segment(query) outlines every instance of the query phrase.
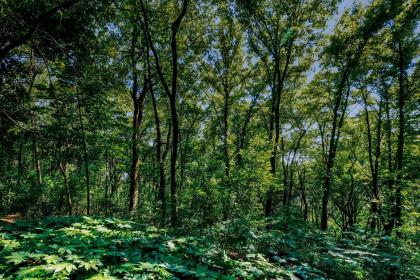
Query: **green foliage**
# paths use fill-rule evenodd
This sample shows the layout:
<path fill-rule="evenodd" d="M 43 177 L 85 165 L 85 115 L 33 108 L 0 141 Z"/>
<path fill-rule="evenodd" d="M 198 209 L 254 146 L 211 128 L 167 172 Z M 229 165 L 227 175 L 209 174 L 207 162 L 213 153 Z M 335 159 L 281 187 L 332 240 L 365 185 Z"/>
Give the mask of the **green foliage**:
<path fill-rule="evenodd" d="M 420 73 L 418 23 L 419 5 L 417 0 L 381 0 L 363 1 L 313 0 L 162 1 L 140 0 L 0 0 L 0 201 L 0 220 L 10 224 L 0 224 L 0 279 L 378 279 L 419 279 L 419 186 L 420 151 L 418 137 Z M 181 11 L 181 2 L 185 3 L 186 12 L 179 25 L 173 23 Z M 319 226 L 330 231 L 316 231 Z"/>
<path fill-rule="evenodd" d="M 354 233 L 350 233 L 343 238 L 337 238 L 310 228 L 305 223 L 286 211 L 277 219 L 272 219 L 267 222 L 259 222 L 253 219 L 240 219 L 217 224 L 201 233 L 185 235 L 178 231 L 173 232 L 118 219 L 104 219 L 84 217 L 78 218 L 59 218 L 17 222 L 16 224 L 3 226 L 0 242 L 0 275 L 5 279 L 157 279 L 289 279 L 296 277 L 303 279 L 413 279 L 419 271 L 418 261 L 419 255 L 407 244 L 390 238 Z M 10 249 L 10 240 L 20 244 Z"/>

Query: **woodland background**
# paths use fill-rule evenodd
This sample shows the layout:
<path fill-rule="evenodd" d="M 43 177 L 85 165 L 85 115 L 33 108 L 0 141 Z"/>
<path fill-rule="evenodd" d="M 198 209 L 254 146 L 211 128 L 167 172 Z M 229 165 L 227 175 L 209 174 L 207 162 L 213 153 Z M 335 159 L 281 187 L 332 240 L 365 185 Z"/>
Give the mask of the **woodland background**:
<path fill-rule="evenodd" d="M 0 8 L 0 213 L 4 215 L 20 213 L 27 218 L 51 216 L 102 216 L 126 218 L 139 222 L 178 229 L 203 229 L 234 221 L 246 221 L 252 224 L 272 219 L 284 219 L 285 228 L 300 225 L 340 235 L 350 232 L 368 233 L 418 242 L 420 152 L 419 147 L 419 6 L 416 0 L 380 0 L 359 2 L 327 0 L 202 1 L 90 0 L 17 1 L 1 0 Z"/>

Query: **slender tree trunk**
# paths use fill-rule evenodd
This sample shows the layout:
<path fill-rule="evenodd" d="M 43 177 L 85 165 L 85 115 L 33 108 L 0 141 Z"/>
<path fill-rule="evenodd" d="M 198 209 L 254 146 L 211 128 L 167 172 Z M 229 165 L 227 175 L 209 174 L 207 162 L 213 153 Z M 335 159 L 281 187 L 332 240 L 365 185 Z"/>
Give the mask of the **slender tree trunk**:
<path fill-rule="evenodd" d="M 321 228 L 322 230 L 326 230 L 328 226 L 328 210 L 329 192 L 331 184 L 333 160 L 329 160 L 327 163 L 326 168 L 324 179 L 323 189 L 322 198 L 322 203 L 321 224 Z"/>
<path fill-rule="evenodd" d="M 303 216 L 305 221 L 307 221 L 308 217 L 308 205 L 306 197 L 305 188 L 305 174 L 306 172 L 304 167 L 303 170 L 299 173 L 298 174 L 299 182 L 301 193 L 301 197 L 303 204 Z"/>
<path fill-rule="evenodd" d="M 282 205 L 285 206 L 287 205 L 289 181 L 289 162 L 286 162 L 285 153 L 286 155 L 285 150 L 284 138 L 282 135 L 281 140 L 280 148 L 281 150 L 281 160 L 283 172 L 283 194 Z"/>
<path fill-rule="evenodd" d="M 133 100 L 134 110 L 132 125 L 132 159 L 130 171 L 130 197 L 129 210 L 132 214 L 137 209 L 138 205 L 138 196 L 139 192 L 138 188 L 139 180 L 139 164 L 140 166 L 139 157 L 139 130 L 142 122 L 144 106 L 145 93 L 143 92 L 140 97 L 133 96 Z M 133 95 L 137 90 L 137 86 L 133 87 Z"/>
<path fill-rule="evenodd" d="M 39 158 L 38 149 L 37 140 L 35 132 L 33 132 L 32 135 L 32 146 L 33 158 L 34 166 L 36 171 L 37 177 L 37 184 L 39 187 L 42 183 L 41 165 L 40 162 Z"/>
<path fill-rule="evenodd" d="M 404 135 L 405 117 L 404 113 L 405 99 L 405 88 L 404 84 L 405 78 L 405 71 L 404 64 L 405 66 L 404 55 L 400 37 L 398 39 L 398 54 L 399 62 L 398 60 L 399 75 L 398 79 L 399 83 L 398 98 L 398 122 L 399 126 L 397 147 L 396 162 L 396 175 L 395 206 L 395 215 L 394 213 L 395 225 L 396 227 L 400 227 L 402 224 L 402 181 L 404 146 Z"/>
<path fill-rule="evenodd" d="M 277 153 L 280 136 L 280 103 L 284 85 L 289 66 L 293 44 L 293 38 L 289 43 L 287 48 L 286 59 L 284 67 L 282 71 L 280 69 L 280 62 L 278 57 L 276 60 L 274 75 L 273 84 L 275 84 L 277 79 L 277 86 L 273 87 L 273 91 L 272 100 L 273 104 L 270 119 L 270 131 L 269 140 L 272 144 L 272 149 L 270 159 L 270 167 L 271 165 L 270 173 L 272 174 L 273 180 L 276 176 L 276 163 Z M 270 216 L 273 211 L 273 200 L 274 190 L 272 185 L 268 191 L 267 198 L 265 206 L 265 215 Z M 273 139 L 273 128 L 274 130 L 274 142 Z"/>
<path fill-rule="evenodd" d="M 66 193 L 67 213 L 69 216 L 73 214 L 73 210 L 72 193 L 68 182 L 67 165 L 66 160 L 63 155 L 62 149 L 63 141 L 61 133 L 61 118 L 59 119 L 60 125 L 60 130 L 59 151 L 59 159 L 58 166 L 61 173 L 63 177 L 63 181 L 64 187 Z M 67 140 L 65 140 L 65 146 L 68 150 Z"/>
<path fill-rule="evenodd" d="M 372 178 L 372 191 L 373 199 L 371 207 L 372 209 L 372 214 L 371 229 L 374 230 L 377 226 L 379 211 L 379 162 L 381 155 L 381 136 L 382 116 L 381 118 L 382 110 L 382 101 L 380 102 L 378 114 L 376 132 L 375 157 L 373 169 L 374 171 Z"/>
<path fill-rule="evenodd" d="M 224 147 L 225 165 L 225 175 L 228 179 L 230 175 L 229 151 L 228 140 L 229 126 L 228 122 L 229 116 L 229 94 L 228 87 L 225 83 L 224 88 L 224 98 L 223 119 L 223 143 Z"/>
<path fill-rule="evenodd" d="M 139 120 L 141 112 L 140 111 L 140 104 L 138 101 L 138 76 L 136 66 L 136 50 L 138 38 L 138 35 L 134 26 L 132 34 L 131 57 L 131 69 L 133 78 L 132 91 L 131 96 L 134 110 L 132 118 L 132 132 L 131 155 L 130 181 L 129 198 L 129 212 L 132 213 L 137 209 L 138 201 L 138 189 L 139 167 L 139 150 L 138 143 L 140 122 Z"/>
<path fill-rule="evenodd" d="M 322 197 L 322 206 L 321 221 L 320 225 L 322 230 L 327 230 L 328 226 L 328 205 L 330 189 L 332 181 L 334 161 L 335 161 L 336 151 L 339 139 L 341 127 L 343 123 L 347 106 L 350 89 L 349 76 L 352 70 L 357 64 L 369 39 L 369 35 L 365 35 L 362 42 L 354 52 L 354 56 L 349 61 L 343 70 L 342 74 L 336 95 L 333 111 L 333 117 L 329 148 L 326 161 Z M 345 96 L 343 105 L 343 92 L 347 82 L 347 93 Z M 341 106 L 342 108 L 340 117 L 339 110 Z"/>
<path fill-rule="evenodd" d="M 183 0 L 181 12 L 176 19 L 172 24 L 171 48 L 172 58 L 172 88 L 170 92 L 170 103 L 172 122 L 173 131 L 172 140 L 171 163 L 170 177 L 171 183 L 171 226 L 175 227 L 178 222 L 178 196 L 177 192 L 176 171 L 176 165 L 178 153 L 178 147 L 180 131 L 179 130 L 179 124 L 177 112 L 176 102 L 177 98 L 178 60 L 177 39 L 177 35 L 181 22 L 185 16 L 187 12 L 188 0 Z"/>
<path fill-rule="evenodd" d="M 68 184 L 67 167 L 66 163 L 62 163 L 63 159 L 61 159 L 61 161 L 59 164 L 60 171 L 63 177 L 63 182 L 66 193 L 67 212 L 68 217 L 69 216 L 72 215 L 73 211 L 73 207 L 71 191 L 69 186 Z"/>
<path fill-rule="evenodd" d="M 130 174 L 129 207 L 129 211 L 132 212 L 137 209 L 138 199 L 138 190 L 139 168 L 139 149 L 138 145 L 139 131 L 140 124 L 139 119 L 140 110 L 139 105 L 136 99 L 133 99 L 134 110 L 132 122 L 132 156 Z M 133 84 L 133 93 L 137 95 L 137 74 L 134 82 L 135 86 Z"/>
<path fill-rule="evenodd" d="M 348 223 L 348 227 L 353 227 L 353 226 L 355 223 L 355 210 L 352 204 L 352 200 L 355 198 L 353 197 L 354 191 L 354 178 L 352 173 L 349 173 L 351 178 L 350 189 L 350 193 L 349 198 L 347 204 Z M 348 171 L 351 172 L 351 170 Z"/>
<path fill-rule="evenodd" d="M 63 141 L 66 148 L 68 148 L 66 139 L 63 140 L 61 121 L 61 117 L 59 114 L 58 118 L 59 128 L 58 153 L 58 167 L 61 174 L 62 174 L 63 180 L 64 189 L 66 193 L 67 214 L 68 216 L 72 215 L 73 211 L 72 194 L 68 183 L 67 166 L 66 160 L 63 155 L 62 146 L 63 148 Z"/>
<path fill-rule="evenodd" d="M 140 132 L 139 130 L 142 123 L 145 99 L 149 86 L 151 86 L 149 78 L 145 76 L 143 88 L 140 92 L 139 88 L 138 75 L 136 67 L 137 61 L 136 56 L 136 52 L 139 34 L 135 26 L 132 33 L 131 58 L 131 68 L 133 79 L 132 91 L 131 94 L 134 111 L 132 121 L 132 159 L 130 171 L 130 179 L 129 202 L 129 213 L 134 214 L 138 206 L 138 201 L 139 191 L 138 187 L 139 181 L 139 143 Z"/>
<path fill-rule="evenodd" d="M 387 178 L 387 187 L 390 194 L 394 192 L 393 188 L 394 184 L 393 174 L 394 170 L 393 170 L 392 147 L 392 126 L 390 112 L 389 100 L 389 96 L 388 87 L 383 80 L 384 92 L 385 105 L 386 121 L 386 125 L 387 159 L 387 167 L 388 171 Z M 387 221 L 383 220 L 383 224 L 386 234 L 390 234 L 392 230 L 394 223 L 393 214 L 391 214 Z M 394 195 L 392 195 L 392 199 L 389 200 L 393 202 Z"/>
<path fill-rule="evenodd" d="M 32 135 L 32 144 L 33 156 L 34 166 L 36 171 L 37 177 L 37 184 L 39 187 L 42 183 L 42 179 L 41 168 L 38 152 L 36 133 L 35 129 L 36 125 L 35 115 L 32 119 L 32 124 L 33 128 Z M 32 92 L 33 86 L 37 75 L 37 71 L 35 70 L 34 70 L 30 85 L 28 91 L 28 95 L 30 96 Z M 31 53 L 31 68 L 34 68 L 34 58 L 32 52 Z"/>
<path fill-rule="evenodd" d="M 283 205 L 288 206 L 292 196 L 293 187 L 294 183 L 294 168 L 293 168 L 295 161 L 296 156 L 301 144 L 301 142 L 306 133 L 307 129 L 304 129 L 299 135 L 297 142 L 293 142 L 291 149 L 292 157 L 290 161 L 290 153 L 285 161 L 285 156 L 286 152 L 285 151 L 284 139 L 282 136 L 281 141 L 282 162 L 283 172 L 283 183 L 284 187 L 283 194 Z"/>
<path fill-rule="evenodd" d="M 249 109 L 246 114 L 244 121 L 242 125 L 239 133 L 237 137 L 237 141 L 236 156 L 236 163 L 237 167 L 241 167 L 242 163 L 242 154 L 243 150 L 245 147 L 245 142 L 246 136 L 248 129 L 249 123 L 254 113 L 254 107 L 256 106 L 257 102 L 257 97 L 254 97 L 251 104 Z"/>
<path fill-rule="evenodd" d="M 180 135 L 176 103 L 177 99 L 178 60 L 177 39 L 177 35 L 181 23 L 187 12 L 188 4 L 188 0 L 183 0 L 181 10 L 177 17 L 171 26 L 171 44 L 172 66 L 172 73 L 171 90 L 169 87 L 165 79 L 160 63 L 159 56 L 154 46 L 152 38 L 150 33 L 147 12 L 143 1 L 141 0 L 140 3 L 142 12 L 144 19 L 144 31 L 155 60 L 157 73 L 166 94 L 169 98 L 172 122 L 172 145 L 170 169 L 171 202 L 171 226 L 176 227 L 178 220 L 178 200 L 176 176 L 176 164 L 178 152 L 179 135 Z"/>
<path fill-rule="evenodd" d="M 291 168 L 290 173 L 289 184 L 287 200 L 285 205 L 288 206 L 290 206 L 290 202 L 292 197 L 293 188 L 294 184 L 294 171 L 292 167 L 289 168 Z"/>
<path fill-rule="evenodd" d="M 23 160 L 22 156 L 23 152 L 23 145 L 21 141 L 19 144 L 18 161 L 18 184 L 20 187 L 22 177 L 23 175 Z"/>
<path fill-rule="evenodd" d="M 104 197 L 105 201 L 105 217 L 109 216 L 108 215 L 108 191 L 109 187 L 108 187 L 110 179 L 109 172 L 108 152 L 108 148 L 105 153 L 105 189 L 105 193 Z"/>
<path fill-rule="evenodd" d="M 86 181 L 86 198 L 87 204 L 86 215 L 90 215 L 91 211 L 90 206 L 91 208 L 90 197 L 90 186 L 89 167 L 87 146 L 87 143 L 84 128 L 82 112 L 81 108 L 80 99 L 78 95 L 77 96 L 77 101 L 79 117 L 80 127 L 82 135 L 83 147 L 84 165 L 85 169 Z"/>
<path fill-rule="evenodd" d="M 175 96 L 173 95 L 170 99 L 171 114 L 172 120 L 172 128 L 173 126 L 172 135 L 172 148 L 171 153 L 170 172 L 170 176 L 171 208 L 171 224 L 174 228 L 177 224 L 178 220 L 178 199 L 176 177 L 176 165 L 178 153 L 179 130 L 179 126 L 177 113 Z"/>
<path fill-rule="evenodd" d="M 223 119 L 223 144 L 224 148 L 225 170 L 225 192 L 226 192 L 224 200 L 223 212 L 223 216 L 224 220 L 228 219 L 229 214 L 230 210 L 230 198 L 231 194 L 230 177 L 230 168 L 229 145 L 228 141 L 229 131 L 229 97 L 230 93 L 228 87 L 227 81 L 223 81 L 224 96 Z M 225 79 L 227 80 L 227 76 Z"/>
<path fill-rule="evenodd" d="M 180 174 L 180 183 L 179 187 L 182 188 L 184 185 L 186 175 L 185 171 L 186 171 L 187 158 L 188 152 L 188 147 L 190 139 L 191 133 L 196 123 L 195 124 L 196 120 L 195 118 L 190 124 L 188 128 L 183 136 L 185 139 L 184 141 L 180 136 Z"/>
<path fill-rule="evenodd" d="M 270 172 L 274 181 L 276 174 L 276 164 L 277 152 L 278 148 L 279 132 L 277 123 L 277 119 L 279 119 L 279 109 L 276 107 L 280 105 L 280 100 L 281 92 L 278 88 L 280 83 L 276 84 L 279 75 L 279 62 L 277 58 L 276 61 L 273 78 L 272 101 L 271 111 L 270 116 L 270 125 L 269 140 L 272 146 L 270 158 Z M 272 213 L 273 207 L 274 186 L 270 186 L 267 195 L 267 199 L 265 205 L 265 214 L 268 218 Z"/>
<path fill-rule="evenodd" d="M 114 195 L 118 190 L 119 177 L 117 167 L 115 161 L 116 160 L 112 157 L 111 156 L 110 163 L 110 179 L 112 184 L 111 186 L 111 190 L 110 194 L 112 198 Z"/>
<path fill-rule="evenodd" d="M 289 182 L 288 173 L 288 165 L 287 167 L 285 162 L 284 164 L 284 160 L 282 160 L 283 168 L 283 187 L 284 185 L 283 194 L 283 198 L 282 202 L 283 206 L 285 206 L 287 205 L 288 191 Z"/>
<path fill-rule="evenodd" d="M 165 180 L 164 163 L 164 159 L 162 155 L 162 140 L 160 120 L 157 108 L 157 105 L 154 93 L 153 88 L 151 88 L 151 92 L 155 122 L 156 134 L 156 158 L 158 162 L 159 168 L 159 191 L 158 198 L 160 203 L 161 221 L 162 226 L 165 222 L 166 218 L 166 213 L 165 190 Z"/>
<path fill-rule="evenodd" d="M 372 208 L 372 215 L 374 219 L 372 220 L 371 227 L 374 230 L 377 225 L 378 218 L 379 212 L 379 198 L 380 200 L 379 193 L 379 163 L 381 155 L 381 134 L 382 118 L 381 113 L 382 115 L 382 103 L 380 103 L 379 108 L 377 123 L 376 131 L 375 158 L 374 167 L 375 173 L 372 179 L 373 179 L 373 187 L 372 191 L 373 195 Z"/>
<path fill-rule="evenodd" d="M 333 110 L 333 118 L 329 146 L 325 171 L 324 178 L 322 197 L 322 206 L 321 221 L 320 225 L 322 230 L 327 230 L 328 226 L 328 208 L 329 196 L 332 180 L 334 163 L 336 154 L 337 146 L 339 139 L 340 130 L 344 120 L 345 114 L 347 107 L 347 103 L 350 91 L 350 87 L 347 80 L 348 80 L 349 68 L 347 68 L 343 73 L 337 93 Z M 347 93 L 345 97 L 343 103 L 343 93 L 346 83 L 347 82 L 348 86 Z M 340 113 L 340 107 L 342 107 L 341 114 Z"/>
<path fill-rule="evenodd" d="M 367 102 L 367 96 L 363 96 L 364 104 L 366 126 L 367 126 L 368 153 L 369 163 L 372 180 L 371 182 L 372 186 L 371 216 L 370 225 L 371 230 L 375 230 L 377 225 L 379 205 L 379 163 L 380 151 L 381 133 L 381 129 L 382 99 L 380 102 L 376 125 L 376 138 L 375 151 L 373 151 L 373 140 L 370 121 L 368 106 Z"/>

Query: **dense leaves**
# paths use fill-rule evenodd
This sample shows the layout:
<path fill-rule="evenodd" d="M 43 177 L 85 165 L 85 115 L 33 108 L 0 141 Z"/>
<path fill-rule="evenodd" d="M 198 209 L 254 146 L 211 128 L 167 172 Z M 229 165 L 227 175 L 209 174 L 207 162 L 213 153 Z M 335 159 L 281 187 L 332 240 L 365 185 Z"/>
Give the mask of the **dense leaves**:
<path fill-rule="evenodd" d="M 0 240 L 0 275 L 5 279 L 196 279 L 414 279 L 419 272 L 418 255 L 408 243 L 375 235 L 366 235 L 361 232 L 345 233 L 344 238 L 337 238 L 307 227 L 303 222 L 285 214 L 285 218 L 280 220 L 270 220 L 268 224 L 245 219 L 229 221 L 215 225 L 201 232 L 185 235 L 177 231 L 168 231 L 115 218 L 51 218 L 33 221 L 20 221 L 13 225 L 2 225 L 2 232 Z"/>
<path fill-rule="evenodd" d="M 419 199 L 419 24 L 420 6 L 416 0 L 326 1 L 312 0 L 207 1 L 201 0 L 0 0 L 0 208 L 0 219 L 12 223 L 1 227 L 1 273 L 3 278 L 138 279 L 174 278 L 185 279 L 288 279 L 398 279 L 418 277 Z M 18 217 L 29 221 L 15 223 Z"/>

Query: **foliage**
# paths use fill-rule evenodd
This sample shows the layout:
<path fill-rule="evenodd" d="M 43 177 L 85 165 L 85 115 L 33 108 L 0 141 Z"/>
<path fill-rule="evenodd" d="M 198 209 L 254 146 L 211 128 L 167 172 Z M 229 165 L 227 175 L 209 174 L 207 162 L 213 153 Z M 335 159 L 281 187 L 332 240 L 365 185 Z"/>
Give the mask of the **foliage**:
<path fill-rule="evenodd" d="M 419 206 L 420 151 L 419 146 L 419 24 L 420 4 L 415 0 L 338 1 L 334 0 L 238 0 L 234 1 L 170 0 L 0 0 L 0 190 L 0 220 L 13 224 L 1 226 L 0 278 L 55 279 L 198 279 L 297 279 L 389 279 L 418 278 Z M 20 222 L 15 219 L 35 219 Z"/>
<path fill-rule="evenodd" d="M 292 279 L 351 279 L 414 279 L 419 272 L 418 253 L 414 249 L 416 245 L 376 235 L 366 235 L 361 232 L 346 233 L 342 239 L 312 229 L 286 211 L 280 218 L 272 219 L 265 223 L 249 219 L 234 220 L 214 225 L 202 232 L 186 235 L 178 231 L 170 231 L 114 218 L 49 218 L 41 220 L 20 221 L 10 225 L 3 225 L 0 242 L 0 274 L 6 279 L 205 279 Z"/>

